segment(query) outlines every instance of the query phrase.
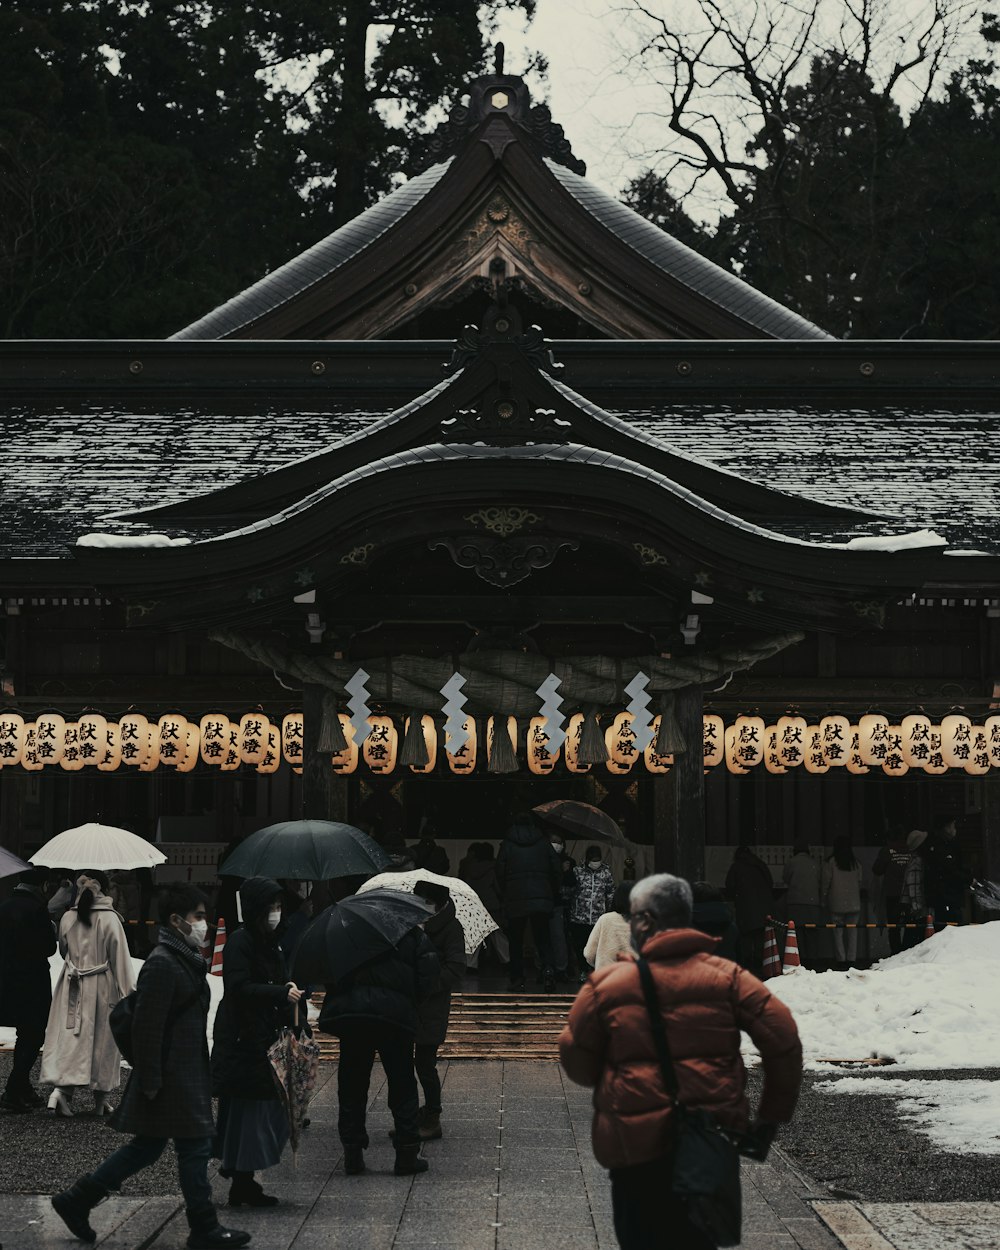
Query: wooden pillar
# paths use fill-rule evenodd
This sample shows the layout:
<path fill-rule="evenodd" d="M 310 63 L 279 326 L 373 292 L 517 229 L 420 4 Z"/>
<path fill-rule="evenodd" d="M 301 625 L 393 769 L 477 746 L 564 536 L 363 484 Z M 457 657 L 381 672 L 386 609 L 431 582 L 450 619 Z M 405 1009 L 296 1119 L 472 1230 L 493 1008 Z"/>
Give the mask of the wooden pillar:
<path fill-rule="evenodd" d="M 335 777 L 330 762 L 330 751 L 323 752 L 319 748 L 319 737 L 321 732 L 324 688 L 306 683 L 303 687 L 303 739 L 302 818 L 328 820 L 337 818 L 333 815 L 334 807 L 333 784 Z"/>
<path fill-rule="evenodd" d="M 981 868 L 982 874 L 987 880 L 1000 881 L 1000 779 L 995 779 L 992 775 L 985 777 L 981 783 L 982 801 L 982 863 Z"/>
<path fill-rule="evenodd" d="M 703 700 L 701 687 L 693 686 L 678 691 L 675 698 L 675 716 L 687 748 L 683 753 L 675 754 L 675 762 L 669 773 L 655 778 L 654 820 L 654 861 L 657 871 L 671 872 L 692 881 L 704 879 L 705 863 L 705 816 L 704 769 L 702 747 L 703 725 Z"/>

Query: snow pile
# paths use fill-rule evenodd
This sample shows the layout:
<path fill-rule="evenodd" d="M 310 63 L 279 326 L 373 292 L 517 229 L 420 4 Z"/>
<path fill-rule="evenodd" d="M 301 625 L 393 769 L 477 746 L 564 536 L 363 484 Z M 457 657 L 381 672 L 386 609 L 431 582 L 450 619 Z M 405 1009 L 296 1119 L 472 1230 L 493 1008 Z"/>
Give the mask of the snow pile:
<path fill-rule="evenodd" d="M 880 551 L 887 552 L 921 548 L 946 546 L 948 540 L 935 532 L 926 528 L 899 535 L 879 535 L 856 537 L 847 542 L 847 549 L 854 550 Z"/>
<path fill-rule="evenodd" d="M 815 973 L 803 968 L 766 983 L 790 1008 L 798 1025 L 808 1067 L 823 1059 L 886 1058 L 905 1068 L 926 1069 L 1000 1067 L 1000 921 L 977 926 L 948 928 L 911 949 L 884 960 L 865 971 Z M 752 1042 L 744 1038 L 744 1055 L 756 1055 Z"/>
<path fill-rule="evenodd" d="M 190 545 L 191 538 L 172 538 L 163 534 L 145 534 L 119 535 L 100 533 L 88 533 L 77 538 L 76 545 L 82 547 L 108 549 L 139 548 L 160 548 Z"/>
<path fill-rule="evenodd" d="M 1000 1082 L 987 1080 L 904 1080 L 870 1076 L 866 1077 L 847 1077 L 819 1084 L 815 1088 L 825 1094 L 873 1094 L 893 1096 L 897 1099 L 894 1108 L 896 1114 L 927 1136 L 933 1144 L 949 1152 L 980 1155 L 1000 1155 Z"/>

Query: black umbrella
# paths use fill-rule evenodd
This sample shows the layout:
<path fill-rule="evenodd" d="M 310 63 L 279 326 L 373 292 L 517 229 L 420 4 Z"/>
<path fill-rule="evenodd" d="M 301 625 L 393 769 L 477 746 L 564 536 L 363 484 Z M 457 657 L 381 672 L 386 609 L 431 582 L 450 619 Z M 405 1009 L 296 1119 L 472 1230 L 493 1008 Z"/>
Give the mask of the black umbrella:
<path fill-rule="evenodd" d="M 343 823 L 317 820 L 297 820 L 277 823 L 255 832 L 238 845 L 220 867 L 220 874 L 236 877 L 264 876 L 274 879 L 319 880 L 358 875 L 368 876 L 387 867 L 390 861 L 380 846 L 362 831 Z"/>
<path fill-rule="evenodd" d="M 532 808 L 535 815 L 545 822 L 575 837 L 620 846 L 626 846 L 624 837 L 617 823 L 601 809 L 583 802 L 571 800 L 553 800 Z"/>
<path fill-rule="evenodd" d="M 312 922 L 303 934 L 294 956 L 292 974 L 297 984 L 334 983 L 357 968 L 396 946 L 406 934 L 434 913 L 433 906 L 413 894 L 386 888 L 380 888 L 351 896 L 325 909 Z"/>

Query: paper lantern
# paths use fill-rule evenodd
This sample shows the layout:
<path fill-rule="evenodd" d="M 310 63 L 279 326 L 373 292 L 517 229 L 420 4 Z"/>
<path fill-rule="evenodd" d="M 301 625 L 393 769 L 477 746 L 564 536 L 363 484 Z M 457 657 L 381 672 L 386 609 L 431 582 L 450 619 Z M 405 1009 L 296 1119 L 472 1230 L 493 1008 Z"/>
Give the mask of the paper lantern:
<path fill-rule="evenodd" d="M 0 716 L 0 766 L 10 766 L 20 763 L 24 747 L 25 723 L 23 716 L 15 712 L 2 712 Z"/>
<path fill-rule="evenodd" d="M 942 757 L 947 766 L 956 768 L 964 767 L 971 753 L 972 720 L 967 716 L 960 714 L 950 714 L 941 721 Z"/>
<path fill-rule="evenodd" d="M 38 762 L 44 766 L 57 764 L 61 757 L 64 745 L 65 718 L 57 712 L 47 712 L 39 715 L 36 722 L 36 739 L 35 754 Z"/>
<path fill-rule="evenodd" d="M 942 775 L 948 772 L 948 765 L 944 762 L 942 750 L 942 736 L 939 726 L 932 725 L 929 741 L 929 752 L 927 760 L 922 766 L 925 772 L 931 775 Z"/>
<path fill-rule="evenodd" d="M 300 711 L 294 711 L 284 715 L 281 727 L 282 751 L 285 761 L 294 766 L 301 766 L 304 755 L 304 714 Z"/>
<path fill-rule="evenodd" d="M 64 743 L 62 755 L 59 762 L 62 769 L 68 772 L 82 771 L 86 763 L 81 756 L 79 737 L 79 727 L 78 722 L 66 722 L 63 733 Z"/>
<path fill-rule="evenodd" d="M 737 729 L 735 723 L 725 728 L 723 739 L 725 760 L 728 771 L 735 775 L 746 775 L 749 770 L 742 765 L 737 750 Z"/>
<path fill-rule="evenodd" d="M 857 726 L 851 726 L 850 750 L 846 765 L 848 772 L 854 775 L 864 775 L 869 773 L 870 769 L 863 761 L 860 754 L 859 739 L 859 732 Z"/>
<path fill-rule="evenodd" d="M 984 776 L 990 771 L 990 754 L 988 748 L 988 739 L 985 726 L 973 725 L 970 744 L 971 752 L 969 760 L 965 762 L 964 769 L 970 776 Z"/>
<path fill-rule="evenodd" d="M 989 756 L 991 768 L 1000 768 L 1000 716 L 991 716 L 984 722 L 984 731 L 986 739 L 986 749 Z"/>
<path fill-rule="evenodd" d="M 103 758 L 105 752 L 107 725 L 107 719 L 99 713 L 87 712 L 80 717 L 78 724 L 78 740 L 80 757 L 85 765 L 96 766 Z"/>
<path fill-rule="evenodd" d="M 578 774 L 588 773 L 593 765 L 589 763 L 581 763 L 578 758 L 580 743 L 584 728 L 585 718 L 584 713 L 576 713 L 569 718 L 566 730 L 566 739 L 564 745 L 564 759 L 567 770 L 571 773 Z"/>
<path fill-rule="evenodd" d="M 548 718 L 543 716 L 533 716 L 529 723 L 526 736 L 526 757 L 529 770 L 535 775 L 547 775 L 553 771 L 559 758 L 560 747 L 553 752 L 550 748 L 547 730 Z"/>
<path fill-rule="evenodd" d="M 230 729 L 230 721 L 224 713 L 215 712 L 203 715 L 199 722 L 199 750 L 201 759 L 207 764 L 217 766 L 221 764 L 228 748 Z"/>
<path fill-rule="evenodd" d="M 740 715 L 736 719 L 734 726 L 736 732 L 734 736 L 735 748 L 741 766 L 748 769 L 756 766 L 763 760 L 765 744 L 765 722 L 761 717 Z"/>
<path fill-rule="evenodd" d="M 650 741 L 643 753 L 645 766 L 648 772 L 659 775 L 663 775 L 669 772 L 674 762 L 674 756 L 671 752 L 661 755 L 655 751 L 661 720 L 658 714 L 654 719 L 651 726 L 652 736 Z"/>
<path fill-rule="evenodd" d="M 343 751 L 331 755 L 331 766 L 334 772 L 343 775 L 351 774 L 356 770 L 360 755 L 359 747 L 355 739 L 355 729 L 349 717 L 343 713 L 337 713 L 338 717 L 347 746 Z"/>
<path fill-rule="evenodd" d="M 261 760 L 256 767 L 257 774 L 270 775 L 278 771 L 282 761 L 282 733 L 279 726 L 267 720 L 264 729 L 264 752 Z"/>
<path fill-rule="evenodd" d="M 931 753 L 930 741 L 932 729 L 930 718 L 923 714 L 912 714 L 903 718 L 900 727 L 902 752 L 905 762 L 911 767 L 924 767 Z"/>
<path fill-rule="evenodd" d="M 104 743 L 101 757 L 97 763 L 98 770 L 104 772 L 113 772 L 119 768 L 122 760 L 121 726 L 115 721 L 107 721 L 105 727 Z"/>
<path fill-rule="evenodd" d="M 819 723 L 820 737 L 825 763 L 831 767 L 842 767 L 846 765 L 849 754 L 852 729 L 848 717 L 838 714 L 825 716 Z"/>
<path fill-rule="evenodd" d="M 428 762 L 424 765 L 409 764 L 409 768 L 414 774 L 425 775 L 433 772 L 437 762 L 438 748 L 438 738 L 437 727 L 433 717 L 427 713 L 420 717 L 420 725 Z M 404 728 L 404 736 L 408 729 L 410 718 L 407 718 Z"/>
<path fill-rule="evenodd" d="M 871 713 L 862 716 L 858 724 L 859 742 L 859 753 L 864 764 L 869 765 L 880 765 L 884 763 L 888 750 L 888 737 L 890 726 L 888 718 L 880 714 Z"/>
<path fill-rule="evenodd" d="M 713 767 L 722 762 L 725 754 L 725 727 L 722 717 L 714 714 L 705 714 L 703 718 L 703 762 L 706 767 Z"/>
<path fill-rule="evenodd" d="M 454 753 L 450 750 L 451 736 L 445 731 L 445 752 L 450 769 L 457 774 L 468 774 L 474 771 L 476 766 L 478 743 L 476 723 L 473 717 L 468 717 L 463 723 L 463 730 L 468 736 L 466 742 Z"/>
<path fill-rule="evenodd" d="M 362 745 L 362 750 L 364 761 L 373 773 L 381 775 L 392 773 L 396 765 L 399 744 L 398 733 L 391 717 L 384 715 L 368 716 L 369 733 Z"/>
<path fill-rule="evenodd" d="M 910 770 L 904 754 L 902 729 L 900 725 L 890 725 L 886 734 L 886 753 L 882 763 L 883 772 L 889 776 L 903 776 Z"/>
<path fill-rule="evenodd" d="M 241 719 L 239 725 L 239 746 L 242 763 L 257 765 L 261 762 L 266 748 L 266 734 L 268 719 L 261 711 L 246 713 Z"/>
<path fill-rule="evenodd" d="M 240 768 L 242 761 L 240 750 L 240 743 L 239 724 L 230 722 L 228 740 L 225 751 L 219 763 L 220 771 L 228 772 L 236 771 Z"/>
<path fill-rule="evenodd" d="M 775 775 L 783 775 L 787 773 L 787 769 L 781 762 L 778 746 L 778 735 L 777 724 L 765 727 L 764 740 L 764 764 L 767 771 Z"/>
<path fill-rule="evenodd" d="M 129 766 L 140 766 L 145 760 L 147 755 L 148 729 L 147 717 L 139 713 L 129 712 L 120 718 L 119 725 L 123 763 Z"/>
<path fill-rule="evenodd" d="M 158 748 L 160 764 L 176 768 L 184 754 L 186 741 L 187 721 L 183 714 L 176 712 L 170 712 L 160 717 L 158 723 L 159 744 Z"/>
<path fill-rule="evenodd" d="M 158 724 L 147 724 L 145 731 L 145 754 L 142 761 L 139 765 L 139 771 L 146 773 L 154 771 L 160 766 L 160 732 Z"/>
<path fill-rule="evenodd" d="M 22 752 L 21 767 L 27 771 L 41 771 L 45 766 L 38 757 L 37 722 L 25 722 L 24 731 L 24 740 Z"/>
<path fill-rule="evenodd" d="M 807 737 L 808 726 L 805 719 L 799 716 L 788 715 L 778 718 L 776 727 L 778 756 L 783 767 L 787 769 L 800 766 L 803 762 L 808 744 Z"/>
<path fill-rule="evenodd" d="M 815 775 L 823 775 L 829 771 L 830 766 L 826 761 L 824 750 L 822 733 L 819 725 L 808 725 L 805 733 L 806 747 L 803 762 L 806 771 Z"/>
<path fill-rule="evenodd" d="M 200 726 L 190 722 L 186 722 L 184 739 L 181 757 L 178 759 L 176 767 L 179 773 L 189 773 L 194 769 L 200 757 Z"/>
<path fill-rule="evenodd" d="M 631 713 L 622 711 L 617 714 L 605 732 L 605 741 L 609 757 L 605 764 L 609 772 L 617 774 L 626 774 L 630 772 L 640 754 L 637 748 L 633 724 L 633 717 Z"/>

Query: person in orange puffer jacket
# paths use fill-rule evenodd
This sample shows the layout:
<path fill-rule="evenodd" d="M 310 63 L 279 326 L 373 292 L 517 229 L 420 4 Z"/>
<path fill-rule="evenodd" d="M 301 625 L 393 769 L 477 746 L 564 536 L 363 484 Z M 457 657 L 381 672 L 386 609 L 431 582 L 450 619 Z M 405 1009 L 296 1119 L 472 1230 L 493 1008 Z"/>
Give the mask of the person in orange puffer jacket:
<path fill-rule="evenodd" d="M 751 973 L 714 953 L 719 940 L 691 928 L 692 896 L 688 882 L 668 874 L 656 874 L 635 884 L 630 897 L 632 944 L 651 967 L 679 1085 L 680 1103 L 712 1112 L 724 1127 L 754 1136 L 764 1154 L 779 1124 L 792 1118 L 801 1081 L 802 1051 L 795 1023 L 788 1008 Z M 627 955 L 591 976 L 577 996 L 560 1039 L 560 1062 L 572 1081 L 595 1089 L 592 1140 L 596 1160 L 610 1170 L 615 1228 L 622 1250 L 646 1250 L 667 1245 L 685 1250 L 705 1250 L 713 1244 L 687 1220 L 683 1203 L 669 1192 L 674 1109 L 662 1077 L 637 966 Z M 752 1127 L 740 1047 L 740 1030 L 748 1032 L 762 1056 L 764 1086 L 756 1120 Z"/>

